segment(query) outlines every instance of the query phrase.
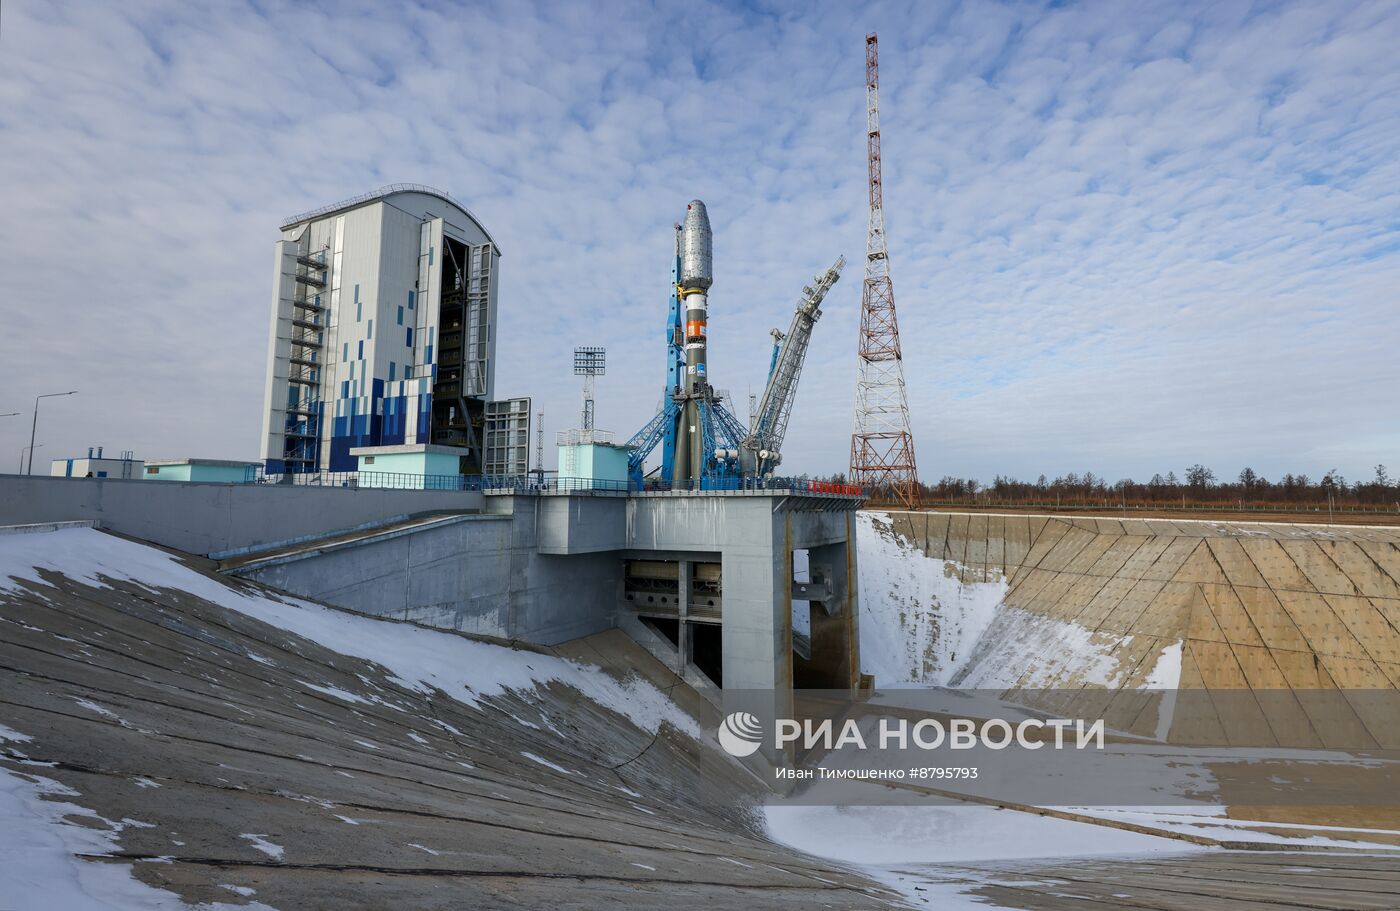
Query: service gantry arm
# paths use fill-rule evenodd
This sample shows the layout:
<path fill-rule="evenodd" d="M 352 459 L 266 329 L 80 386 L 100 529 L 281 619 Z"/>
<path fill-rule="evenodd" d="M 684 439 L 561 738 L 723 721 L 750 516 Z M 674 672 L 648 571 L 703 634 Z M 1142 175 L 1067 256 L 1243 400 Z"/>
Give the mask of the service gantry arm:
<path fill-rule="evenodd" d="M 777 347 L 768 382 L 743 444 L 741 455 L 745 475 L 761 476 L 771 471 L 781 460 L 781 450 L 798 383 L 814 325 L 821 316 L 820 306 L 827 292 L 838 280 L 845 261 L 843 255 L 827 270 L 815 278 L 812 286 L 805 287 L 786 335 L 773 331 Z"/>

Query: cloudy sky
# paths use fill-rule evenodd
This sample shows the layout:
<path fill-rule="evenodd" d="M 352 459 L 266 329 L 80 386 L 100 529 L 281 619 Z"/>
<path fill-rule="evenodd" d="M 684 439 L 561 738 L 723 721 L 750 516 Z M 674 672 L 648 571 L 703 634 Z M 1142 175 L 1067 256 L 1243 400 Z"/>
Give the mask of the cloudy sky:
<path fill-rule="evenodd" d="M 1400 461 L 1400 3 L 791 3 L 285 3 L 4 0 L 0 25 L 0 414 L 0 472 L 17 466 L 36 393 L 77 389 L 80 395 L 43 404 L 36 464 L 98 444 L 148 457 L 258 458 L 273 244 L 281 217 L 397 181 L 448 189 L 485 222 L 503 248 L 497 393 L 535 396 L 550 433 L 577 423 L 578 392 L 569 357 L 574 345 L 606 345 L 611 367 L 599 385 L 599 424 L 626 437 L 651 415 L 661 394 L 671 226 L 692 196 L 707 202 L 716 231 L 710 374 L 745 409 L 767 372 L 770 327 L 787 323 L 800 286 L 842 252 L 853 262 L 818 324 L 785 448 L 787 469 L 821 474 L 844 469 L 849 444 L 865 213 L 863 35 L 879 31 L 888 234 L 919 463 L 925 478 L 1094 471 L 1113 479 L 1205 463 L 1226 476 L 1247 464 L 1271 478 L 1286 470 L 1368 476 L 1375 463 Z"/>

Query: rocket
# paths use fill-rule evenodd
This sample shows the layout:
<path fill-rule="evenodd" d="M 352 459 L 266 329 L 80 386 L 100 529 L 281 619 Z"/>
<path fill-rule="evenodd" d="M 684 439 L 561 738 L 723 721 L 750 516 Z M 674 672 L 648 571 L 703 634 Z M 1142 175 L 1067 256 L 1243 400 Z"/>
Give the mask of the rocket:
<path fill-rule="evenodd" d="M 707 374 L 707 299 L 712 280 L 712 231 L 704 203 L 697 199 L 689 203 L 678 237 L 680 267 L 676 294 L 683 311 L 685 370 L 679 394 L 682 400 L 677 419 L 673 480 L 698 482 L 703 472 L 703 431 L 700 401 L 709 397 Z"/>

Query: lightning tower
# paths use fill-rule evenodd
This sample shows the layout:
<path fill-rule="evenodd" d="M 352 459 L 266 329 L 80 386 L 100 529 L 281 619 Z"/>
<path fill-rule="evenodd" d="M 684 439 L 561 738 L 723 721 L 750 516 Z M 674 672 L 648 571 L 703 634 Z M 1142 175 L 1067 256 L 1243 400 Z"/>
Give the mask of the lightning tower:
<path fill-rule="evenodd" d="M 919 505 L 920 494 L 902 365 L 902 359 L 884 228 L 878 95 L 878 67 L 877 34 L 866 37 L 867 134 L 869 205 L 867 250 L 858 351 L 858 378 L 850 461 L 850 482 L 867 487 L 873 498 L 893 501 L 911 509 Z"/>

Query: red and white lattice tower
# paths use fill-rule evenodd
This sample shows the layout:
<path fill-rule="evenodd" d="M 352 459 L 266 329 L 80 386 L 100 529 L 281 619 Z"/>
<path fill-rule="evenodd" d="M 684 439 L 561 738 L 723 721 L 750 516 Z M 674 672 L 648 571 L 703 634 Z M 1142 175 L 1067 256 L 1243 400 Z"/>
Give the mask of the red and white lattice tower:
<path fill-rule="evenodd" d="M 899 336 L 884 227 L 878 99 L 878 68 L 877 35 L 871 34 L 866 37 L 866 65 L 869 210 L 867 249 L 858 353 L 858 375 L 850 463 L 850 481 L 868 487 L 871 497 L 913 508 L 919 505 L 920 493 L 903 371 Z"/>

